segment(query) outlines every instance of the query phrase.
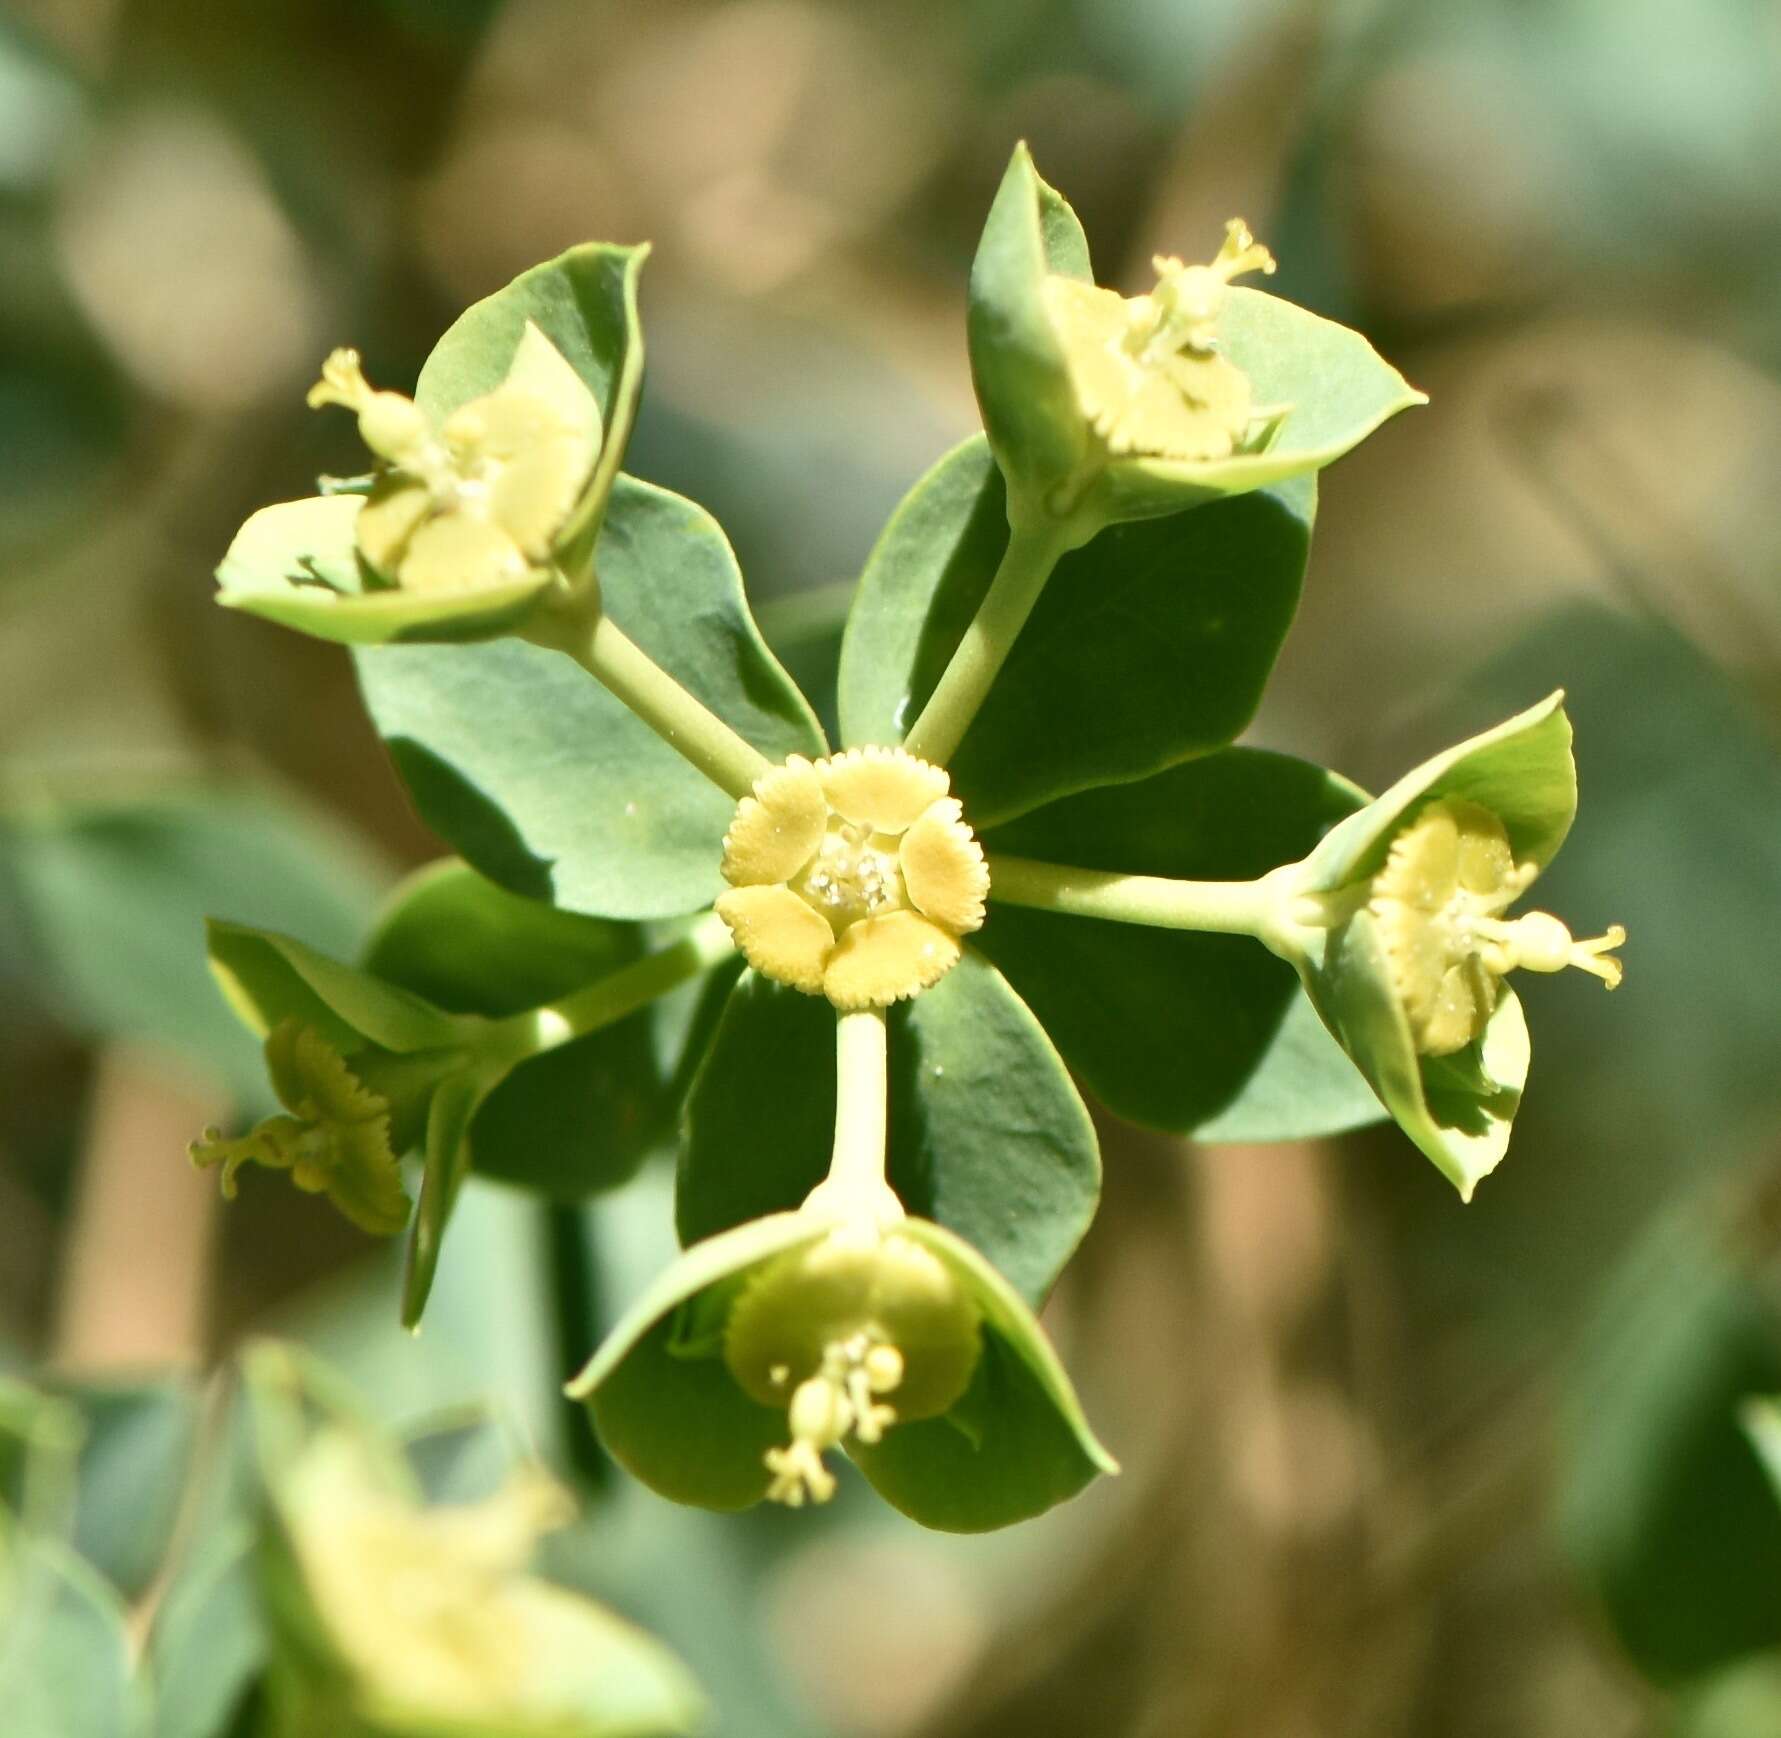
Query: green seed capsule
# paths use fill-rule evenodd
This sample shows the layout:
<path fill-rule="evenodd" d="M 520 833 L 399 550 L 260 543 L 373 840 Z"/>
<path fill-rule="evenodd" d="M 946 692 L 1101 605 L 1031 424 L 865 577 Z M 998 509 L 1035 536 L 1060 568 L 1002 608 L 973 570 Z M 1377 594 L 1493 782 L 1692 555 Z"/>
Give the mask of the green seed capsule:
<path fill-rule="evenodd" d="M 863 1345 L 862 1360 L 869 1376 L 874 1355 L 895 1351 L 901 1366 L 893 1374 L 889 1356 L 878 1356 L 886 1381 L 872 1380 L 871 1391 L 889 1395 L 898 1420 L 929 1418 L 943 1414 L 963 1395 L 981 1353 L 978 1307 L 936 1256 L 904 1237 L 842 1230 L 816 1244 L 776 1258 L 751 1280 L 730 1312 L 725 1338 L 725 1363 L 742 1389 L 762 1404 L 784 1409 L 803 1384 L 822 1373 L 835 1348 Z"/>

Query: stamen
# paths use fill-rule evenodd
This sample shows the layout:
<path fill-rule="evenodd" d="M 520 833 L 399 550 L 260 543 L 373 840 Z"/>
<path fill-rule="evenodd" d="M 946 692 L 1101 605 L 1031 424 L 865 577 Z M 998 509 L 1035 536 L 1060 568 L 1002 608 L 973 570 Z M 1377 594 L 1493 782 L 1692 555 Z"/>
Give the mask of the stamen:
<path fill-rule="evenodd" d="M 903 1378 L 904 1359 L 896 1347 L 874 1342 L 864 1332 L 825 1346 L 820 1370 L 797 1387 L 788 1408 L 789 1446 L 768 1449 L 763 1460 L 773 1476 L 766 1494 L 769 1499 L 797 1509 L 807 1501 L 818 1504 L 830 1501 L 837 1487 L 835 1478 L 824 1463 L 822 1456 L 851 1434 L 864 1444 L 876 1444 L 896 1419 L 896 1410 L 873 1397 L 893 1390 Z"/>
<path fill-rule="evenodd" d="M 336 405 L 357 412 L 372 395 L 372 389 L 362 373 L 360 353 L 351 348 L 337 348 L 327 358 L 322 367 L 321 378 L 308 392 L 306 402 L 313 409 Z"/>

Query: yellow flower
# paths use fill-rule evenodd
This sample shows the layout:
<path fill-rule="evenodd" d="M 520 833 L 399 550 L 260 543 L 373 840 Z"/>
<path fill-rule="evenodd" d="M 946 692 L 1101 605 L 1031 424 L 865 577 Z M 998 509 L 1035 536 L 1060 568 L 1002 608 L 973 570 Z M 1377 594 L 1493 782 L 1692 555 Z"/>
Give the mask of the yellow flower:
<path fill-rule="evenodd" d="M 724 841 L 723 874 L 732 886 L 715 903 L 750 965 L 766 976 L 811 994 L 822 993 L 841 1010 L 882 1007 L 930 987 L 958 962 L 961 936 L 982 926 L 989 883 L 983 852 L 950 791 L 948 773 L 897 749 L 870 746 L 811 763 L 797 755 L 762 776 L 740 804 Z"/>
<path fill-rule="evenodd" d="M 1219 349 L 1218 327 L 1230 279 L 1249 272 L 1273 273 L 1276 263 L 1240 220 L 1232 219 L 1220 254 L 1208 265 L 1186 265 L 1176 257 L 1156 256 L 1157 288 L 1134 299 L 1063 275 L 1051 275 L 1043 285 L 1047 309 L 1061 340 L 1072 383 L 1085 416 L 1110 453 L 1187 460 L 1220 459 L 1250 445 L 1283 410 L 1255 410 L 1250 381 Z"/>
<path fill-rule="evenodd" d="M 387 465 L 355 522 L 358 549 L 370 567 L 408 592 L 434 593 L 480 590 L 519 582 L 546 565 L 589 480 L 601 443 L 600 411 L 586 387 L 542 330 L 528 322 L 508 374 L 497 388 L 456 408 L 437 429 L 411 399 L 369 386 L 353 349 L 333 351 L 308 399 L 310 406 L 341 405 L 356 412 L 366 445 Z"/>
<path fill-rule="evenodd" d="M 1392 842 L 1386 861 L 1372 881 L 1366 907 L 1377 925 L 1395 993 L 1406 1014 L 1418 1053 L 1441 1056 L 1459 1051 L 1482 1035 L 1496 1006 L 1501 978 L 1517 967 L 1551 973 L 1573 966 L 1596 975 L 1612 990 L 1622 981 L 1623 967 L 1609 952 L 1625 943 L 1625 929 L 1614 924 L 1604 936 L 1578 942 L 1558 918 L 1538 911 L 1508 921 L 1500 915 L 1536 879 L 1537 863 L 1516 864 L 1501 819 L 1476 803 L 1452 799 L 1430 805 Z"/>

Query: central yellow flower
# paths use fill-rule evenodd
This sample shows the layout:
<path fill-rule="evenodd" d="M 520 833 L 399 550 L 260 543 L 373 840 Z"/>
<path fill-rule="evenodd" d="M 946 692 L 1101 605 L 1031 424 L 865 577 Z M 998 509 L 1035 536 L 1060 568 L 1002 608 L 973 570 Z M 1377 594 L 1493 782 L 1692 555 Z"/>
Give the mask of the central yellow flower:
<path fill-rule="evenodd" d="M 724 842 L 723 874 L 732 886 L 715 903 L 750 965 L 764 975 L 850 1010 L 885 1006 L 930 987 L 959 961 L 961 936 L 982 926 L 989 883 L 983 852 L 950 792 L 948 773 L 897 748 L 868 747 L 812 762 L 796 756 L 762 776 L 739 805 Z"/>

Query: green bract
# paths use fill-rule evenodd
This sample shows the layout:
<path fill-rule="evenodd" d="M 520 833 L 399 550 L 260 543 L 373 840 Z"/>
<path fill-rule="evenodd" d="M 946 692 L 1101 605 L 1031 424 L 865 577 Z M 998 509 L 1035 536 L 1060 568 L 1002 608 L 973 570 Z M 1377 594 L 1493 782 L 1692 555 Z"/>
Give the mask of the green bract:
<path fill-rule="evenodd" d="M 726 1354 L 735 1312 L 746 1305 L 751 1285 L 774 1284 L 775 1265 L 858 1229 L 815 1210 L 770 1215 L 696 1244 L 632 1307 L 569 1391 L 587 1402 L 596 1427 L 612 1453 L 639 1478 L 673 1499 L 722 1510 L 747 1507 L 765 1498 L 775 1478 L 768 1459 L 787 1439 L 787 1413 L 749 1395 Z M 1117 1470 L 1089 1429 L 1067 1378 L 1030 1310 L 996 1270 L 961 1239 L 928 1221 L 911 1218 L 859 1233 L 869 1239 L 902 1240 L 931 1256 L 977 1312 L 980 1340 L 965 1386 L 935 1414 L 888 1424 L 876 1442 L 847 1439 L 846 1451 L 882 1495 L 924 1525 L 977 1532 L 1029 1517 L 1072 1495 L 1098 1473 Z M 782 1268 L 775 1305 L 791 1334 L 802 1326 Z M 752 1335 L 766 1337 L 758 1318 L 745 1324 Z M 905 1349 L 910 1370 L 920 1370 L 918 1355 Z M 894 1410 L 897 1388 L 883 1391 Z"/>
<path fill-rule="evenodd" d="M 1038 176 L 1025 146 L 1017 148 L 994 202 L 972 270 L 969 327 L 973 378 L 990 443 L 1010 484 L 1012 519 L 1070 518 L 1087 528 L 1162 515 L 1316 471 L 1340 457 L 1395 412 L 1426 401 L 1357 334 L 1260 291 L 1217 286 L 1222 305 L 1203 322 L 1204 366 L 1225 365 L 1210 385 L 1185 389 L 1163 371 L 1180 353 L 1132 354 L 1133 389 L 1176 399 L 1186 439 L 1158 433 L 1154 413 L 1147 426 L 1107 428 L 1108 412 L 1090 387 L 1089 371 L 1126 349 L 1116 315 L 1099 324 L 1074 312 L 1086 297 L 1052 292 L 1051 284 L 1093 286 L 1086 242 L 1069 204 Z M 1232 381 L 1246 381 L 1240 405 L 1256 407 L 1257 425 L 1223 440 L 1224 452 L 1189 457 L 1195 421 L 1206 422 L 1206 403 L 1230 392 Z M 1164 319 L 1175 312 L 1160 295 L 1155 300 Z M 1158 262 L 1180 275 L 1180 261 Z"/>

